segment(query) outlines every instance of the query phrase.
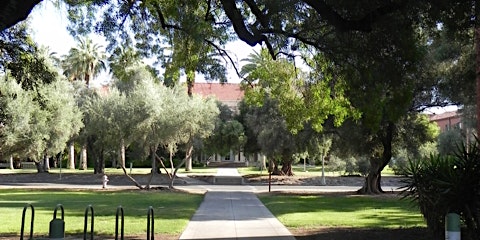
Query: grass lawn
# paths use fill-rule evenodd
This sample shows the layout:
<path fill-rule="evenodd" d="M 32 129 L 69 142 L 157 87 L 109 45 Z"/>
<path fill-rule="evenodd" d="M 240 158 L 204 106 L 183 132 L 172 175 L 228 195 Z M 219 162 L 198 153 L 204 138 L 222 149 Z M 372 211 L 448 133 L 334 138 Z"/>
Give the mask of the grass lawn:
<path fill-rule="evenodd" d="M 336 195 L 280 195 L 264 194 L 259 196 L 260 199 L 265 205 L 286 227 L 291 228 L 341 227 L 360 228 L 402 228 L 425 227 L 426 225 L 419 211 L 409 201 L 400 199 L 396 196 L 358 196 Z"/>
<path fill-rule="evenodd" d="M 85 212 L 88 205 L 92 204 L 94 211 L 94 227 L 95 235 L 99 234 L 114 235 L 115 231 L 115 216 L 118 205 L 123 206 L 125 217 L 125 235 L 146 234 L 147 212 L 150 205 L 154 208 L 155 233 L 180 234 L 184 229 L 203 199 L 202 195 L 173 192 L 139 191 L 112 192 L 106 191 L 88 191 L 18 190 L 0 190 L 0 233 L 5 234 L 20 234 L 22 214 L 25 203 L 31 203 L 35 207 L 34 223 L 34 235 L 48 235 L 49 223 L 52 219 L 55 206 L 61 202 L 65 211 L 65 225 L 66 235 L 73 234 L 83 234 Z M 31 213 L 29 208 L 26 215 L 25 232 L 27 237 L 30 230 Z M 57 212 L 57 218 L 62 217 L 60 208 Z M 90 224 L 91 216 L 87 222 Z"/>

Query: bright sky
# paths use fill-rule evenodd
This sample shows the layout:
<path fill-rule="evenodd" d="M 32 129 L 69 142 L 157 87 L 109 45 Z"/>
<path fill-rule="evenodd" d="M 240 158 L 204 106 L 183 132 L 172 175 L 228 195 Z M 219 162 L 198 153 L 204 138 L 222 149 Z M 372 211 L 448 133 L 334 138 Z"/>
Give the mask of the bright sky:
<path fill-rule="evenodd" d="M 48 46 L 51 52 L 56 52 L 58 57 L 67 54 L 70 48 L 75 46 L 76 44 L 72 36 L 71 37 L 66 29 L 68 22 L 66 10 L 60 10 L 54 6 L 53 2 L 49 0 L 45 0 L 40 4 L 35 7 L 29 17 L 32 31 L 32 36 L 37 43 L 44 46 Z M 232 58 L 240 63 L 240 60 L 246 58 L 255 48 L 258 52 L 260 48 L 257 46 L 253 48 L 241 41 L 236 41 L 226 45 L 227 50 L 233 53 Z M 240 81 L 230 63 L 228 67 L 228 82 L 237 83 Z M 107 44 L 103 37 L 96 35 L 91 35 L 92 41 L 105 47 Z M 100 75 L 96 81 L 96 83 L 107 81 L 111 77 L 106 73 Z M 199 82 L 204 81 L 203 76 L 198 76 L 196 80 Z"/>

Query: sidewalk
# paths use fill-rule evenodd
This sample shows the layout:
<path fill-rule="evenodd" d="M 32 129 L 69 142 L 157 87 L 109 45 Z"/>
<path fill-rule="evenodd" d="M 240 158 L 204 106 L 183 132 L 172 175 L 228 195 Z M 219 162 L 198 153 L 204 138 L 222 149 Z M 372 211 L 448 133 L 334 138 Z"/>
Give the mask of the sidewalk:
<path fill-rule="evenodd" d="M 210 191 L 206 193 L 204 200 L 190 221 L 180 238 L 181 240 L 200 239 L 239 239 L 243 240 L 250 239 L 259 239 L 263 240 L 274 239 L 295 240 L 293 236 L 272 214 L 260 201 L 253 192 L 222 190 L 224 191 Z M 225 169 L 219 168 L 217 175 L 222 176 L 239 176 L 238 172 L 234 169 Z"/>

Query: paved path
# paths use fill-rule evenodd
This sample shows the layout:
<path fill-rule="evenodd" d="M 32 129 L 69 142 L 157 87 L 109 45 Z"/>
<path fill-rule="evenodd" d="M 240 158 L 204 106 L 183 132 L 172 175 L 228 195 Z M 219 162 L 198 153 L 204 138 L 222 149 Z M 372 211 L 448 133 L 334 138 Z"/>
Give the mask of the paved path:
<path fill-rule="evenodd" d="M 253 193 L 247 189 L 247 191 L 223 190 L 208 191 L 206 194 L 202 203 L 190 221 L 180 238 L 181 240 L 200 239 L 257 239 L 266 240 L 270 239 L 293 240 L 295 239 L 285 226 L 283 226 Z M 240 176 L 236 169 L 227 169 L 219 168 L 217 175 L 222 176 Z"/>

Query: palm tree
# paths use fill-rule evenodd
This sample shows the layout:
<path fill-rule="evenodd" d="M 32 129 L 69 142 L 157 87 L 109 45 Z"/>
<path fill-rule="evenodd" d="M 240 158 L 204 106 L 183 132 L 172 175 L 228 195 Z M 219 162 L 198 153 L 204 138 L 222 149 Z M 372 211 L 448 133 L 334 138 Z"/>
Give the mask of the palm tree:
<path fill-rule="evenodd" d="M 268 62 L 273 61 L 271 57 L 266 49 L 261 49 L 260 53 L 256 51 L 255 50 L 246 57 L 248 58 L 241 59 L 242 62 L 246 62 L 246 64 L 242 66 L 240 73 L 243 79 L 250 85 L 252 85 L 254 81 L 258 80 L 255 75 L 255 72 L 260 68 L 265 66 Z"/>
<path fill-rule="evenodd" d="M 64 70 L 64 74 L 71 80 L 76 80 L 85 81 L 88 88 L 91 79 L 98 75 L 101 71 L 106 69 L 106 65 L 105 60 L 106 59 L 105 52 L 101 50 L 101 46 L 93 43 L 91 39 L 87 39 L 79 38 L 77 47 L 71 48 L 68 54 L 64 58 L 62 62 L 62 66 Z"/>

